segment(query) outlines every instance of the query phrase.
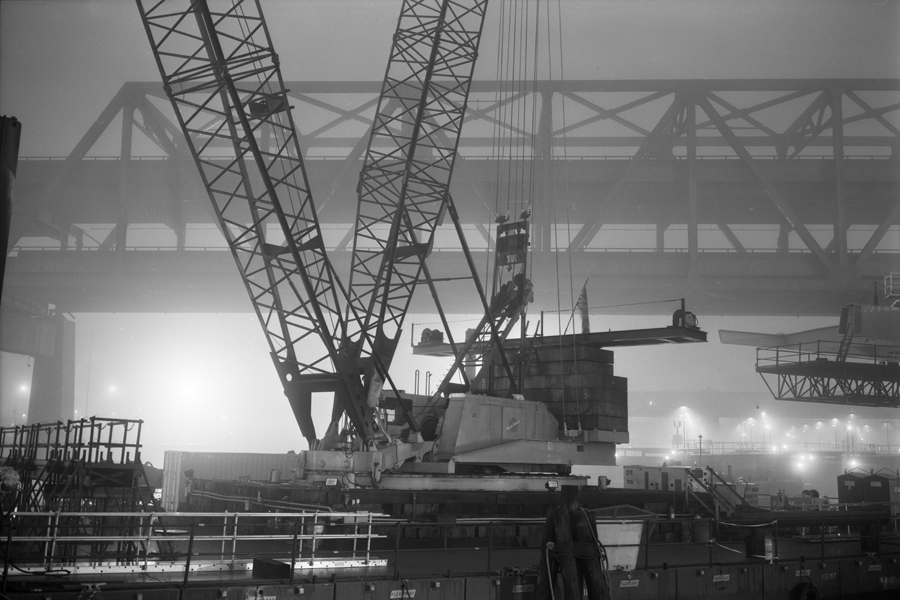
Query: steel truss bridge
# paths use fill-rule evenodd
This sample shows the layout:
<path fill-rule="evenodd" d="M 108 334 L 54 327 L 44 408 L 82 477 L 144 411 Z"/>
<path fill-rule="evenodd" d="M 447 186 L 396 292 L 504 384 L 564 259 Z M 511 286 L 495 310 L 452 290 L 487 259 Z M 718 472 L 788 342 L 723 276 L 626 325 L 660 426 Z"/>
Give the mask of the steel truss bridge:
<path fill-rule="evenodd" d="M 696 314 L 835 315 L 842 304 L 870 298 L 885 275 L 900 268 L 900 80 L 666 80 L 538 82 L 532 85 L 474 81 L 451 190 L 477 261 L 484 265 L 494 243 L 495 183 L 503 173 L 527 168 L 539 202 L 534 208 L 532 241 L 536 303 L 554 309 L 557 285 L 568 289 L 570 275 L 577 291 L 587 278 L 593 307 L 683 297 Z M 66 157 L 20 157 L 4 289 L 19 305 L 54 306 L 67 312 L 207 312 L 251 310 L 224 241 L 215 228 L 209 202 L 160 84 L 134 82 L 124 84 Z M 351 81 L 286 82 L 327 247 L 340 273 L 348 273 L 356 211 L 356 186 L 379 89 L 379 82 Z M 429 261 L 433 271 L 449 273 L 466 269 L 462 251 L 440 232 Z M 493 146 L 500 127 L 534 152 L 526 159 Z M 502 123 L 502 113 L 517 104 L 534 111 L 534 125 Z M 441 299 L 450 311 L 479 311 L 476 298 Z M 630 312 L 672 310 L 669 305 L 617 309 Z M 428 299 L 410 309 L 429 310 Z M 263 131 L 260 144 L 273 144 Z"/>

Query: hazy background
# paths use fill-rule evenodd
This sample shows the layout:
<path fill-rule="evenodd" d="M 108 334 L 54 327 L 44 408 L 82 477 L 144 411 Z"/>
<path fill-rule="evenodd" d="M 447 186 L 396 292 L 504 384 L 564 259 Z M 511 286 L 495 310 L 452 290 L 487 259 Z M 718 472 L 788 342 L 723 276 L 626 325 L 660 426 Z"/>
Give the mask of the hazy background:
<path fill-rule="evenodd" d="M 900 76 L 900 3 L 881 0 L 562 0 L 565 75 L 567 79 L 746 78 L 880 78 Z M 280 452 L 305 448 L 276 377 L 259 323 L 249 314 L 77 314 L 76 405 L 79 414 L 145 419 L 145 459 L 161 462 L 163 449 Z M 0 112 L 22 121 L 21 157 L 66 156 L 125 81 L 158 81 L 158 73 L 132 0 L 0 0 Z M 382 79 L 400 0 L 264 0 L 263 5 L 286 80 L 378 80 Z M 616 375 L 629 377 L 630 391 L 708 392 L 753 393 L 764 403 L 770 397 L 754 368 L 755 349 L 717 344 L 718 328 L 784 332 L 835 324 L 834 319 L 699 316 L 702 327 L 710 333 L 710 344 L 679 347 L 629 349 L 616 351 Z M 0 424 L 22 423 L 31 371 L 28 358 L 4 353 L 0 358 Z M 395 380 L 412 390 L 415 370 L 432 373 L 436 385 L 447 364 L 439 360 L 407 356 L 408 348 L 402 346 L 395 361 Z M 476 79 L 493 79 L 498 1 L 493 2 L 484 35 Z M 596 317 L 591 320 L 594 330 L 665 326 L 669 317 Z M 810 417 L 848 411 L 811 405 Z M 652 414 L 652 408 L 632 403 L 632 415 Z M 407 324 L 435 321 L 433 317 L 411 315 Z M 325 402 L 318 421 L 320 429 L 331 402 Z M 110 139 L 109 154 L 117 153 L 118 139 Z M 602 293 L 590 299 L 594 306 L 603 305 Z M 737 408 L 755 414 L 753 402 Z M 295 122 L 303 129 L 303 114 L 295 114 Z M 102 142 L 93 152 L 104 153 Z"/>

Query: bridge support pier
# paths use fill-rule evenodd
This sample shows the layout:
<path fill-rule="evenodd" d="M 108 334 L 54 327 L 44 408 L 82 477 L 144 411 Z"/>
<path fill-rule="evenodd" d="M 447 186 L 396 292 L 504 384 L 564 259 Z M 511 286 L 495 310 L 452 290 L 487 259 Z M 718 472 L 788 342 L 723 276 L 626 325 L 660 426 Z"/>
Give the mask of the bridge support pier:
<path fill-rule="evenodd" d="M 28 413 L 28 423 L 35 423 L 74 419 L 75 341 L 76 323 L 67 319 L 61 314 L 45 318 L 50 321 L 54 334 L 52 356 L 36 356 L 33 375 Z"/>
<path fill-rule="evenodd" d="M 0 314 L 0 350 L 30 356 L 35 360 L 27 415 L 27 423 L 49 422 L 74 419 L 75 340 L 76 324 L 60 313 L 49 316 L 30 316 L 18 310 L 6 308 Z"/>

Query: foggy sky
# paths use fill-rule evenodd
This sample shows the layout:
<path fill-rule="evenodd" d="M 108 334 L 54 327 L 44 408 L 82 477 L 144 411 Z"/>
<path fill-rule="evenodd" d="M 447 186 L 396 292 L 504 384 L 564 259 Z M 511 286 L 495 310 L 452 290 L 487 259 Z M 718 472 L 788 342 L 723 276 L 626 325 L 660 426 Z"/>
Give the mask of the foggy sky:
<path fill-rule="evenodd" d="M 564 67 L 567 79 L 804 78 L 877 78 L 900 77 L 900 2 L 849 0 L 563 0 Z M 144 418 L 146 455 L 159 462 L 162 449 L 281 451 L 305 449 L 274 372 L 260 327 L 252 315 L 121 315 L 75 314 L 78 329 L 76 403 L 79 414 Z M 22 157 L 68 155 L 124 81 L 158 81 L 159 76 L 132 0 L 1 0 L 0 5 L 0 112 L 23 122 Z M 268 0 L 263 5 L 286 80 L 381 80 L 400 0 Z M 699 315 L 712 341 L 705 345 L 617 350 L 615 374 L 628 377 L 630 390 L 714 390 L 768 394 L 754 370 L 754 349 L 717 344 L 716 328 L 753 329 L 775 333 L 834 324 L 836 319 L 728 319 Z M 0 364 L 2 395 L 0 421 L 4 426 L 20 412 L 28 366 L 25 358 L 4 355 Z M 444 363 L 401 355 L 407 351 L 402 345 L 396 363 L 404 367 L 397 380 L 410 390 L 415 369 L 441 376 Z M 593 318 L 595 329 L 666 325 L 666 317 Z M 485 27 L 481 57 L 495 56 L 496 9 Z M 475 78 L 492 79 L 493 60 L 480 60 Z M 317 424 L 321 432 L 329 406 L 322 406 Z M 811 414 L 833 409 L 810 407 Z M 294 115 L 301 130 L 303 115 Z"/>
<path fill-rule="evenodd" d="M 566 79 L 813 78 L 883 78 L 900 76 L 900 3 L 876 0 L 562 0 L 564 69 Z M 21 156 L 62 156 L 68 153 L 125 81 L 158 81 L 159 75 L 132 0 L 1 0 L 0 13 L 0 113 L 16 116 L 23 124 Z M 382 80 L 400 0 L 265 0 L 263 5 L 285 80 Z M 476 79 L 493 79 L 499 1 L 493 0 L 482 38 L 481 58 L 476 68 Z M 295 118 L 302 131 L 302 115 Z"/>

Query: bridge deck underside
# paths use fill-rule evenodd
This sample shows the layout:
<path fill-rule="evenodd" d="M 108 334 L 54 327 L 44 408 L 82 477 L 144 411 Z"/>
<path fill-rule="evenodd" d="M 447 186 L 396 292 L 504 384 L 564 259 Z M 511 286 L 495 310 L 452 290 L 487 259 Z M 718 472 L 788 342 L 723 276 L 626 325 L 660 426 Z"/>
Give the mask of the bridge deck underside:
<path fill-rule="evenodd" d="M 477 264 L 486 264 L 494 241 L 494 218 L 505 209 L 496 196 L 496 181 L 505 169 L 532 173 L 547 200 L 534 208 L 532 242 L 536 304 L 555 308 L 556 288 L 588 282 L 594 307 L 685 296 L 697 314 L 752 314 L 833 315 L 840 304 L 859 301 L 889 273 L 900 269 L 900 80 L 725 81 L 543 82 L 509 102 L 548 103 L 534 129 L 517 132 L 525 145 L 535 148 L 536 160 L 513 160 L 490 144 L 501 106 L 492 83 L 476 82 L 451 189 Z M 6 268 L 4 292 L 74 312 L 241 311 L 250 309 L 188 153 L 157 84 L 126 83 L 67 158 L 21 157 L 15 191 L 10 253 Z M 378 86 L 368 82 L 288 82 L 327 248 L 342 274 L 349 271 L 359 169 Z M 466 268 L 460 246 L 440 230 L 429 263 L 435 276 L 451 277 Z M 477 311 L 476 300 L 450 296 L 441 300 L 452 311 Z M 670 309 L 653 306 L 618 308 L 621 313 Z M 431 310 L 431 300 L 416 298 L 412 310 Z M 560 125 L 563 101 L 569 114 L 566 126 Z"/>

